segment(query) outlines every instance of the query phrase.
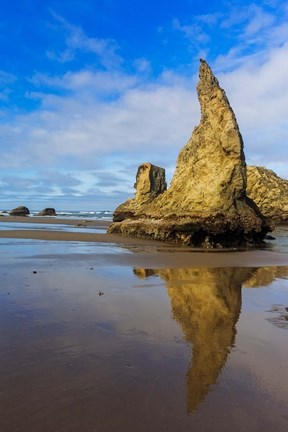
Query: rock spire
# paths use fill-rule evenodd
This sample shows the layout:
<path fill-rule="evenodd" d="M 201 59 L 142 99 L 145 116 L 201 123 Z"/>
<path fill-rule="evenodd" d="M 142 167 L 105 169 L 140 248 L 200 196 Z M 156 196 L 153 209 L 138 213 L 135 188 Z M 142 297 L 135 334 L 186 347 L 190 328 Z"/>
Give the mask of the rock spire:
<path fill-rule="evenodd" d="M 109 232 L 119 233 L 124 235 L 165 240 L 199 247 L 236 246 L 253 245 L 260 244 L 270 228 L 268 224 L 253 201 L 246 196 L 246 166 L 243 148 L 243 142 L 235 116 L 224 91 L 220 86 L 218 81 L 205 61 L 201 59 L 197 89 L 201 110 L 201 118 L 200 123 L 194 130 L 191 137 L 179 154 L 176 168 L 170 187 L 165 191 L 161 190 L 155 198 L 146 202 L 136 204 L 137 199 L 132 203 L 133 211 L 129 211 L 129 204 L 131 209 L 131 200 L 125 203 L 115 210 L 114 222 L 110 227 Z"/>

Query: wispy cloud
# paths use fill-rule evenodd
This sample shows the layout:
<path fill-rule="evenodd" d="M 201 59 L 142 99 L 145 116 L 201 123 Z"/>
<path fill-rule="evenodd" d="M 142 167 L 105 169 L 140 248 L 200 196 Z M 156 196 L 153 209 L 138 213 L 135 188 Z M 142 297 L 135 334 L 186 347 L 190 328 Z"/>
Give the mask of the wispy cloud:
<path fill-rule="evenodd" d="M 120 93 L 127 89 L 134 87 L 137 82 L 139 82 L 139 78 L 136 76 L 126 74 L 120 71 L 95 71 L 87 69 L 84 69 L 74 72 L 69 71 L 61 76 L 57 75 L 53 76 L 38 72 L 34 74 L 30 81 L 34 86 L 40 88 L 45 87 L 51 90 L 67 90 L 75 92 L 82 92 L 86 90 L 92 94 L 107 95 L 111 96 L 116 93 Z"/>
<path fill-rule="evenodd" d="M 198 23 L 200 22 L 196 19 L 195 18 L 194 22 L 189 25 L 185 25 L 180 23 L 179 19 L 174 19 L 173 22 L 173 28 L 183 33 L 185 37 L 189 40 L 190 43 L 199 44 L 205 43 L 205 44 L 210 42 L 210 38 L 208 33 L 204 31 L 203 26 Z"/>
<path fill-rule="evenodd" d="M 11 91 L 12 93 L 12 88 L 13 84 L 17 81 L 17 78 L 12 74 L 2 70 L 0 70 L 0 101 L 4 102 L 5 103 L 9 102 Z M 1 116 L 1 110 L 0 112 L 0 118 Z"/>
<path fill-rule="evenodd" d="M 198 119 L 198 106 L 190 102 L 196 96 L 186 88 L 159 83 L 152 86 L 133 88 L 126 88 L 123 83 L 124 92 L 112 103 L 108 101 L 100 101 L 86 94 L 75 99 L 75 93 L 68 96 L 58 96 L 44 93 L 39 95 L 42 99 L 42 108 L 37 111 L 28 114 L 15 117 L 14 124 L 4 124 L 0 132 L 1 139 L 9 144 L 7 152 L 11 154 L 11 161 L 14 165 L 13 153 L 16 143 L 22 140 L 26 143 L 22 155 L 32 154 L 31 164 L 45 164 L 47 160 L 51 160 L 66 156 L 75 157 L 83 157 L 91 154 L 98 155 L 109 154 L 115 152 L 151 154 L 156 145 L 158 150 L 173 147 L 176 140 L 182 141 L 188 138 L 191 128 L 191 118 Z M 49 154 L 44 150 L 49 148 Z"/>
<path fill-rule="evenodd" d="M 13 83 L 17 80 L 16 76 L 12 74 L 2 70 L 0 70 L 0 86 L 1 86 Z"/>
<path fill-rule="evenodd" d="M 268 8 L 261 4 L 252 3 L 245 5 L 236 5 L 232 2 L 225 10 L 205 15 L 198 15 L 188 18 L 184 22 L 174 18 L 173 25 L 173 30 L 180 31 L 184 36 L 187 44 L 197 49 L 195 53 L 198 57 L 200 51 L 207 55 L 213 56 L 213 51 L 210 51 L 211 43 L 215 44 L 221 35 L 222 43 L 224 42 L 228 48 L 220 54 L 215 50 L 216 55 L 221 63 L 223 68 L 223 58 L 230 59 L 230 67 L 236 67 L 247 58 L 255 57 L 256 50 L 259 59 L 259 52 L 271 49 L 280 45 L 287 41 L 288 33 L 288 26 L 287 22 L 288 14 L 288 10 L 287 5 L 281 2 L 274 5 L 270 4 Z"/>
<path fill-rule="evenodd" d="M 266 12 L 260 7 L 256 5 L 252 5 L 248 11 L 248 22 L 243 34 L 243 38 L 249 37 L 249 38 L 260 35 L 259 33 L 271 28 L 271 26 L 275 23 L 276 19 L 275 15 Z"/>
<path fill-rule="evenodd" d="M 64 40 L 64 48 L 61 50 L 47 50 L 46 54 L 49 59 L 65 63 L 74 60 L 77 53 L 81 52 L 94 54 L 102 66 L 109 69 L 117 67 L 122 63 L 121 57 L 117 54 L 118 46 L 115 40 L 91 37 L 87 36 L 80 26 L 76 26 L 68 22 L 66 19 L 52 11 L 51 13 L 57 25 L 50 26 L 57 31 L 63 34 Z"/>

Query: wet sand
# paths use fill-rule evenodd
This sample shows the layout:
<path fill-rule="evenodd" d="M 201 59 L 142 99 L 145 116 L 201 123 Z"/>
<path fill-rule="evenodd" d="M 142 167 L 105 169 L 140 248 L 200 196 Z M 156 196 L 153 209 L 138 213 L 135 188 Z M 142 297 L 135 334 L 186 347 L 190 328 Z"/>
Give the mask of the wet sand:
<path fill-rule="evenodd" d="M 113 264 L 130 265 L 139 266 L 144 265 L 150 268 L 169 267 L 185 267 L 193 265 L 199 267 L 252 267 L 272 265 L 276 266 L 287 265 L 287 254 L 260 250 L 240 251 L 231 250 L 227 251 L 223 250 L 201 250 L 180 246 L 170 243 L 125 237 L 112 234 L 107 234 L 105 230 L 101 234 L 93 232 L 93 229 L 102 228 L 107 229 L 110 223 L 106 221 L 90 220 L 82 221 L 70 219 L 51 218 L 39 217 L 16 217 L 4 216 L 0 218 L 0 238 L 29 239 L 51 241 L 60 241 L 101 243 L 121 246 L 123 250 L 130 251 L 132 254 L 116 254 L 112 253 L 109 258 Z M 16 223 L 29 224 L 27 229 L 1 229 L 1 222 L 12 223 Z M 51 230 L 29 229 L 30 224 L 36 224 L 51 225 Z M 54 231 L 52 227 L 56 224 L 68 225 L 68 231 Z M 77 232 L 73 232 L 69 231 L 69 226 L 77 227 Z M 91 228 L 91 232 L 81 232 L 81 228 Z M 105 258 L 107 261 L 108 257 L 106 254 Z"/>
<path fill-rule="evenodd" d="M 1 275 L 0 298 L 1 303 L 0 326 L 0 430 L 4 432 L 87 432 L 208 431 L 286 431 L 288 427 L 287 405 L 288 401 L 288 319 L 286 311 L 288 294 L 288 254 L 268 251 L 222 252 L 201 252 L 161 243 L 86 232 L 54 231 L 45 225 L 60 224 L 72 226 L 76 221 L 24 218 L 24 223 L 44 223 L 43 229 L 0 229 Z"/>

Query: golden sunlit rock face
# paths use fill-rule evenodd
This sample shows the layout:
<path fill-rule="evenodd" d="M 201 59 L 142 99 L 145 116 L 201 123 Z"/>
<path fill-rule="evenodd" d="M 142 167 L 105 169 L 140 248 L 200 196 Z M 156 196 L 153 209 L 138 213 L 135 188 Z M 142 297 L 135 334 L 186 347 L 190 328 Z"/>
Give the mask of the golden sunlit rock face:
<path fill-rule="evenodd" d="M 158 196 L 164 192 L 167 188 L 165 177 L 165 171 L 164 169 L 149 163 L 145 163 L 139 166 L 136 177 L 136 182 L 134 186 L 136 190 L 134 199 L 129 199 L 118 207 L 114 212 L 114 221 L 121 221 L 134 215 L 136 211 L 140 209 L 144 205 L 154 200 Z"/>
<path fill-rule="evenodd" d="M 179 154 L 176 168 L 170 187 L 166 190 L 161 187 L 153 198 L 149 192 L 147 201 L 146 187 L 140 181 L 134 198 L 119 206 L 114 213 L 114 223 L 109 227 L 109 232 L 131 236 L 156 239 L 201 247 L 209 247 L 234 246 L 260 243 L 270 228 L 254 202 L 246 196 L 246 166 L 242 139 L 235 116 L 224 91 L 206 62 L 201 59 L 197 89 L 201 110 L 201 122 L 194 130 L 191 137 Z"/>
<path fill-rule="evenodd" d="M 278 176 L 273 171 L 263 167 L 249 166 L 247 169 L 247 194 L 257 205 L 263 214 L 265 216 L 271 218 L 276 224 L 287 223 L 288 221 L 288 180 L 283 179 Z"/>
<path fill-rule="evenodd" d="M 162 269 L 158 270 L 146 269 L 135 269 L 134 272 L 139 278 L 143 278 L 157 275 L 164 280 L 170 299 L 173 318 L 178 322 L 182 330 L 185 340 L 193 346 L 193 353 L 190 365 L 186 375 L 187 397 L 187 412 L 190 413 L 194 411 L 216 383 L 220 373 L 234 344 L 236 332 L 236 324 L 238 320 L 241 308 L 241 290 L 243 286 L 247 287 L 263 286 L 267 281 L 271 282 L 278 276 L 288 276 L 288 267 L 268 267 L 264 268 L 234 268 Z"/>

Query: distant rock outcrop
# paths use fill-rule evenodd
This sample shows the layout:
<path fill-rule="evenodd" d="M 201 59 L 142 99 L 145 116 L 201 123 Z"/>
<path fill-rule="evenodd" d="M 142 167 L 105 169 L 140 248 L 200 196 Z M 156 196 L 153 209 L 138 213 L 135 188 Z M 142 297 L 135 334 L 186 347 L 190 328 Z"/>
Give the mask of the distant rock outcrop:
<path fill-rule="evenodd" d="M 114 221 L 122 221 L 128 217 L 132 217 L 137 210 L 141 208 L 141 206 L 150 202 L 154 200 L 155 198 L 166 190 L 167 186 L 165 178 L 165 171 L 164 169 L 149 163 L 145 163 L 139 166 L 136 177 L 136 182 L 134 185 L 136 191 L 134 199 L 129 199 L 118 207 L 114 212 Z"/>
<path fill-rule="evenodd" d="M 248 166 L 247 169 L 247 195 L 256 203 L 263 215 L 273 220 L 277 224 L 288 223 L 288 180 L 285 180 L 276 175 L 276 173 L 264 167 Z"/>
<path fill-rule="evenodd" d="M 54 208 L 46 208 L 44 209 L 38 213 L 38 216 L 57 216 L 56 212 Z"/>
<path fill-rule="evenodd" d="M 177 166 L 169 189 L 161 193 L 151 201 L 141 203 L 137 202 L 138 186 L 130 213 L 126 202 L 116 209 L 114 215 L 114 223 L 109 227 L 109 232 L 118 233 L 125 235 L 171 241 L 189 245 L 207 247 L 256 245 L 261 243 L 270 227 L 252 200 L 246 196 L 246 166 L 242 139 L 235 116 L 224 91 L 220 86 L 207 63 L 201 59 L 200 72 L 200 78 L 197 88 L 201 109 L 201 120 L 199 126 L 195 128 L 192 135 L 187 144 L 181 151 L 178 157 Z"/>
<path fill-rule="evenodd" d="M 14 216 L 25 216 L 30 214 L 30 212 L 28 208 L 24 206 L 20 206 L 16 208 L 11 210 L 9 213 L 9 215 Z"/>

